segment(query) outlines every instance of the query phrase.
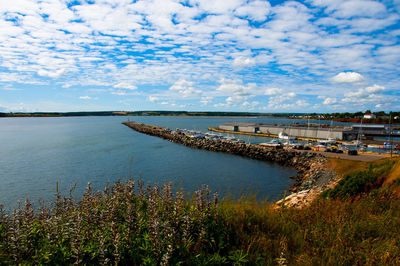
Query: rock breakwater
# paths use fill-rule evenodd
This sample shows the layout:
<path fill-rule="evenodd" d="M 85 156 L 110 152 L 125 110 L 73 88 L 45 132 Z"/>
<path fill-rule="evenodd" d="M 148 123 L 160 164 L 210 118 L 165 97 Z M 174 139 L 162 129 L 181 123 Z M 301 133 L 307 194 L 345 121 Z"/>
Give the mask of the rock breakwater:
<path fill-rule="evenodd" d="M 227 141 L 227 140 L 199 138 L 166 128 L 134 122 L 123 122 L 123 124 L 138 132 L 157 137 L 193 148 L 217 152 L 223 152 L 246 157 L 259 160 L 276 162 L 284 166 L 291 166 L 296 168 L 298 172 L 294 186 L 291 189 L 293 192 L 310 188 L 320 184 L 320 180 L 331 179 L 325 175 L 325 171 L 321 167 L 325 162 L 326 158 L 320 154 L 296 151 L 291 149 L 277 149 L 251 144 L 247 144 Z"/>

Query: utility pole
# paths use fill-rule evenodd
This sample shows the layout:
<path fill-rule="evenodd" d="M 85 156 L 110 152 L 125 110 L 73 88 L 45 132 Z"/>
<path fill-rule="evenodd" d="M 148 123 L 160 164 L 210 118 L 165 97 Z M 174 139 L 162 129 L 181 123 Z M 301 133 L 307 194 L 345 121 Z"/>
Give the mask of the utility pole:
<path fill-rule="evenodd" d="M 392 136 L 391 121 L 391 114 L 390 112 L 389 119 L 389 133 L 390 149 L 390 153 L 392 159 L 393 156 L 393 141 Z"/>

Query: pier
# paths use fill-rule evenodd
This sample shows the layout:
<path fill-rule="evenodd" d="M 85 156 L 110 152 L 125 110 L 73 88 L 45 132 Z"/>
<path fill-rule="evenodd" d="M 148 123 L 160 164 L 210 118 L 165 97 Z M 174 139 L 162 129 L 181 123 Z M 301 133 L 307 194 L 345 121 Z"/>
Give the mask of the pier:
<path fill-rule="evenodd" d="M 322 167 L 326 160 L 325 156 L 316 153 L 295 151 L 297 150 L 277 149 L 252 144 L 238 143 L 225 140 L 198 138 L 178 131 L 166 128 L 134 122 L 123 122 L 123 124 L 138 132 L 152 136 L 158 137 L 166 140 L 193 148 L 217 152 L 222 152 L 265 161 L 276 162 L 282 165 L 295 167 L 299 173 L 296 179 L 296 183 L 290 190 L 295 191 L 300 188 L 303 180 L 308 179 L 316 180 L 325 175 L 325 171 Z"/>
<path fill-rule="evenodd" d="M 268 137 L 277 137 L 281 132 L 299 139 L 315 140 L 322 139 L 332 139 L 340 141 L 344 141 L 355 140 L 359 137 L 372 140 L 375 137 L 387 137 L 391 136 L 396 138 L 400 137 L 400 131 L 387 128 L 385 125 L 360 125 L 338 126 L 331 126 L 315 124 L 294 124 L 290 125 L 286 124 L 275 124 L 249 123 L 232 122 L 223 124 L 218 127 L 209 128 L 209 130 L 218 132 L 250 135 Z"/>

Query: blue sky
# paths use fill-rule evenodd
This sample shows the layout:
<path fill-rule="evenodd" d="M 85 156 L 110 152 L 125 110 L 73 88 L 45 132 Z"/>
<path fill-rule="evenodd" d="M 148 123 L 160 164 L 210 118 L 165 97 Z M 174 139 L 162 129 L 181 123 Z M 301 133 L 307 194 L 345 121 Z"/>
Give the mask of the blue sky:
<path fill-rule="evenodd" d="M 287 112 L 326 112 L 400 110 L 400 104 L 400 26 L 400 0 L 373 1 L 369 0 L 316 0 L 294 1 L 228 0 L 141 0 L 137 1 L 117 0 L 92 1 L 44 0 L 40 1 L 20 0 L 0 0 L 0 111 L 156 110 Z"/>

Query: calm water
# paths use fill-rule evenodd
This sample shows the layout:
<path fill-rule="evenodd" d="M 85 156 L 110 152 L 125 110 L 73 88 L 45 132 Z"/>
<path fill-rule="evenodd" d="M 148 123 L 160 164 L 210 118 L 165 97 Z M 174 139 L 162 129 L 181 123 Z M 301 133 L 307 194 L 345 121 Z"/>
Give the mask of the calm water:
<path fill-rule="evenodd" d="M 181 186 L 187 191 L 193 191 L 207 183 L 212 190 L 223 194 L 230 191 L 236 194 L 249 188 L 257 192 L 260 200 L 268 196 L 272 199 L 280 198 L 293 181 L 288 177 L 297 173 L 293 168 L 282 167 L 274 163 L 262 162 L 227 154 L 193 149 L 157 138 L 138 133 L 121 124 L 127 117 L 64 117 L 60 118 L 0 118 L 0 201 L 8 209 L 16 206 L 18 201 L 28 196 L 33 200 L 41 198 L 48 202 L 54 198 L 57 181 L 62 192 L 66 194 L 77 181 L 76 195 L 81 195 L 88 182 L 92 182 L 94 190 L 103 189 L 108 182 L 113 183 L 119 179 L 128 180 L 130 169 L 135 179 L 142 178 L 145 182 L 160 183 L 171 181 Z M 129 120 L 173 128 L 185 128 L 206 131 L 208 127 L 231 121 L 250 122 L 282 122 L 291 123 L 291 120 L 259 118 L 152 117 L 130 117 Z"/>

